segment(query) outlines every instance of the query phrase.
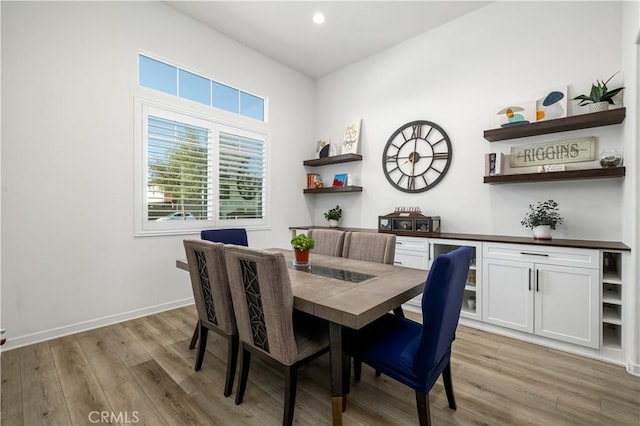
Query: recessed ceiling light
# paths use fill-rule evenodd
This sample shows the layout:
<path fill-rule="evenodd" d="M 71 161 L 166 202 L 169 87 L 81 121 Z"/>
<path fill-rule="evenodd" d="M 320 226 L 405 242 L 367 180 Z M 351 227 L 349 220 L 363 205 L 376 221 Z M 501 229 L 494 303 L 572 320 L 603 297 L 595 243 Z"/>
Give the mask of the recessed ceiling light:
<path fill-rule="evenodd" d="M 315 13 L 313 17 L 313 22 L 316 24 L 323 24 L 325 21 L 325 17 L 323 13 L 319 12 L 317 13 Z"/>

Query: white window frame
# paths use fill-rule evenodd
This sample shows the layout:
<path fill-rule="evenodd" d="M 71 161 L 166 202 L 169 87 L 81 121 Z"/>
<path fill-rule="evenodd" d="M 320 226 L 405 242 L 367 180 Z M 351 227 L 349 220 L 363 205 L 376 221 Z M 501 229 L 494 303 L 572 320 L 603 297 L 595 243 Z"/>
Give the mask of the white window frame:
<path fill-rule="evenodd" d="M 249 229 L 270 229 L 270 178 L 269 133 L 268 124 L 240 116 L 231 118 L 224 116 L 232 114 L 220 114 L 202 109 L 194 109 L 192 105 L 185 107 L 174 102 L 168 103 L 135 95 L 134 106 L 135 187 L 134 191 L 135 201 L 135 236 L 180 235 L 195 234 L 204 229 L 236 227 L 243 227 Z M 148 221 L 148 208 L 147 199 L 148 189 L 147 126 L 149 115 L 159 116 L 207 128 L 211 130 L 209 170 L 213 170 L 210 182 L 213 189 L 210 194 L 209 206 L 211 210 L 211 220 L 181 221 Z M 221 132 L 264 141 L 265 177 L 263 219 L 220 219 L 218 192 L 218 136 Z"/>

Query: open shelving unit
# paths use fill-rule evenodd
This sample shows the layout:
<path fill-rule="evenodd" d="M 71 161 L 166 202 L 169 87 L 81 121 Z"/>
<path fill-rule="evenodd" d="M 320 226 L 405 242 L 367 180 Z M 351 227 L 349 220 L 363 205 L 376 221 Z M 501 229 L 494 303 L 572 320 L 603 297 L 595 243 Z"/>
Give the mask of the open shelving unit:
<path fill-rule="evenodd" d="M 597 179 L 608 178 L 621 178 L 625 176 L 626 171 L 625 167 L 609 167 L 611 168 L 589 169 L 575 170 L 555 172 L 537 173 L 515 174 L 488 176 L 484 176 L 484 183 L 492 184 L 513 183 L 540 182 L 548 181 L 571 180 Z"/>
<path fill-rule="evenodd" d="M 492 129 L 484 131 L 484 138 L 490 142 L 540 135 L 588 128 L 619 124 L 624 120 L 626 113 L 625 107 L 598 112 L 578 115 L 562 118 L 509 127 Z"/>
<path fill-rule="evenodd" d="M 358 154 L 351 153 L 302 161 L 304 166 L 315 167 L 325 166 L 333 164 L 345 163 L 349 162 L 362 161 L 362 155 Z M 306 194 L 314 194 L 337 193 L 347 193 L 362 192 L 362 186 L 343 186 L 341 187 L 304 188 L 303 193 Z"/>
<path fill-rule="evenodd" d="M 622 253 L 610 251 L 602 251 L 602 295 L 601 299 L 602 305 L 601 320 L 602 318 L 602 348 L 610 350 L 621 350 L 622 346 L 622 328 L 623 320 L 622 316 L 623 302 L 623 286 L 622 267 Z"/>

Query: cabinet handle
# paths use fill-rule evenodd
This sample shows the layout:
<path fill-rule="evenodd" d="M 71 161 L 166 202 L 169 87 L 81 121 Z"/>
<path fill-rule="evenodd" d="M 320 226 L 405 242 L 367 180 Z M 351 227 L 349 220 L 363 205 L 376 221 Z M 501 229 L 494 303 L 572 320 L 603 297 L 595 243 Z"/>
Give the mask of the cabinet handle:
<path fill-rule="evenodd" d="M 520 252 L 521 255 L 526 255 L 537 256 L 548 257 L 549 255 L 550 254 L 540 253 L 534 253 L 524 252 Z"/>
<path fill-rule="evenodd" d="M 536 269 L 536 292 L 539 292 L 539 271 L 540 270 Z"/>
<path fill-rule="evenodd" d="M 396 245 L 402 245 L 402 242 L 396 241 Z"/>
<path fill-rule="evenodd" d="M 400 261 L 394 261 L 394 264 L 401 265 L 402 265 L 402 262 Z"/>
<path fill-rule="evenodd" d="M 531 291 L 532 289 L 531 276 L 532 278 L 532 270 L 533 269 L 529 268 L 528 281 L 528 290 Z"/>

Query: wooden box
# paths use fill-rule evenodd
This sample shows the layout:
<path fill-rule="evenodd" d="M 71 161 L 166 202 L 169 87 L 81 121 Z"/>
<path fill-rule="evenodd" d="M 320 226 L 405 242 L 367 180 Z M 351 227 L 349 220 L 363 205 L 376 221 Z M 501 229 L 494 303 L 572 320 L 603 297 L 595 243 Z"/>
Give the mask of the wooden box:
<path fill-rule="evenodd" d="M 392 233 L 402 235 L 418 235 L 430 233 L 436 233 L 440 232 L 440 216 L 425 216 L 417 212 L 395 212 L 383 216 L 379 216 L 378 221 L 378 232 L 385 233 Z"/>

